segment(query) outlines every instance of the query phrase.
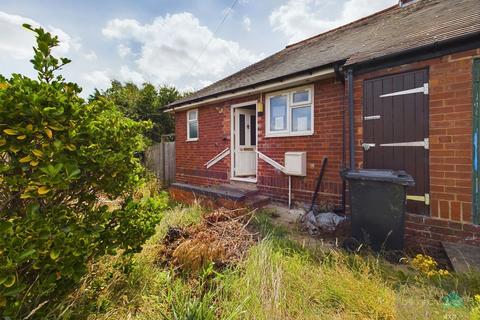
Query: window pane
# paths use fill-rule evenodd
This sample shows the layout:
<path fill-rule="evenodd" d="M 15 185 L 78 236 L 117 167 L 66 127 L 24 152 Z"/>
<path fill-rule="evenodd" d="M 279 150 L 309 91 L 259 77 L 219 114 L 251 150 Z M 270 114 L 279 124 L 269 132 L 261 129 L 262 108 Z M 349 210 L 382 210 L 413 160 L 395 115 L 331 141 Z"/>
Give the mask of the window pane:
<path fill-rule="evenodd" d="M 304 107 L 296 108 L 292 109 L 292 130 L 293 132 L 297 132 L 310 131 L 311 129 L 311 108 L 309 105 L 308 107 Z"/>
<path fill-rule="evenodd" d="M 188 119 L 191 120 L 196 120 L 197 118 L 197 112 L 198 114 L 197 110 L 193 111 L 188 112 Z"/>
<path fill-rule="evenodd" d="M 245 116 L 244 114 L 240 114 L 239 117 L 239 144 L 240 146 L 244 146 L 245 144 Z"/>
<path fill-rule="evenodd" d="M 287 126 L 287 96 L 278 96 L 270 98 L 270 131 L 281 131 L 286 130 Z"/>
<path fill-rule="evenodd" d="M 250 124 L 251 130 L 250 128 L 251 138 L 251 145 L 254 146 L 256 145 L 256 117 L 255 115 L 251 115 L 250 118 Z"/>
<path fill-rule="evenodd" d="M 309 100 L 309 91 L 305 91 L 293 93 L 293 103 L 308 102 Z"/>
<path fill-rule="evenodd" d="M 198 122 L 196 121 L 189 121 L 189 139 L 193 139 L 198 138 Z"/>

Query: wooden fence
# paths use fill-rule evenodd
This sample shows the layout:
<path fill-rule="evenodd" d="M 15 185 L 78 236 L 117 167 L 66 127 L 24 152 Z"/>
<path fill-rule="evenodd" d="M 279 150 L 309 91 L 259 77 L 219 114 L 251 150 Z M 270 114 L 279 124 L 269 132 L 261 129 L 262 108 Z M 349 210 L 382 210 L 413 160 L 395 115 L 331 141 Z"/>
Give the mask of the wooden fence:
<path fill-rule="evenodd" d="M 162 142 L 152 145 L 145 153 L 145 164 L 148 169 L 152 171 L 160 182 L 161 182 L 162 186 L 167 187 L 175 181 L 175 142 Z"/>

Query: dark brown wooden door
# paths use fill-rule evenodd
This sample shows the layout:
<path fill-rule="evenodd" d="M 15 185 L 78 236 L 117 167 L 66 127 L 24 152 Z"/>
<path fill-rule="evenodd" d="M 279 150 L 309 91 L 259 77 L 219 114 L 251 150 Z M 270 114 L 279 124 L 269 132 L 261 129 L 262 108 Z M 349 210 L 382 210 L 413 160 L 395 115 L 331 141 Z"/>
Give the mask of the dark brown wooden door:
<path fill-rule="evenodd" d="M 407 211 L 411 213 L 424 214 L 429 214 L 428 137 L 428 70 L 418 70 L 364 81 L 363 127 L 364 131 L 363 145 L 364 153 L 364 167 L 370 169 L 385 169 L 404 170 L 415 178 L 415 186 L 407 189 Z"/>

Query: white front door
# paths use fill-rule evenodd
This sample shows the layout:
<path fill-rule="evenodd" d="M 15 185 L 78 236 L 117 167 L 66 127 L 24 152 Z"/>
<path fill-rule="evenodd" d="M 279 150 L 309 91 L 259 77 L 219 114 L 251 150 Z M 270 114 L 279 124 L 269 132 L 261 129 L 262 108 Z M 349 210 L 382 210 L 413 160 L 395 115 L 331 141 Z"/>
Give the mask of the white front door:
<path fill-rule="evenodd" d="M 255 176 L 256 174 L 256 166 L 257 162 L 256 147 L 257 130 L 256 111 L 251 109 L 239 108 L 235 108 L 234 116 L 235 120 L 234 134 L 235 138 L 234 144 L 235 148 L 234 153 L 235 156 L 234 161 L 234 176 L 238 177 Z"/>

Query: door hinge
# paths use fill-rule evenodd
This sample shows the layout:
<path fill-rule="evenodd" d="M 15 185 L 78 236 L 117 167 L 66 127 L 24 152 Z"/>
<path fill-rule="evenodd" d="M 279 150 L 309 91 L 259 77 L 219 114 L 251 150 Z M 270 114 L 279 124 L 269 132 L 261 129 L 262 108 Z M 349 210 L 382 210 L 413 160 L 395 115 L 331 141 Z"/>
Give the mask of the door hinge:
<path fill-rule="evenodd" d="M 422 141 L 405 142 L 389 143 L 380 144 L 380 146 L 385 147 L 419 147 L 417 146 L 424 147 L 427 151 L 429 148 L 429 138 L 424 138 L 424 140 Z"/>
<path fill-rule="evenodd" d="M 412 94 L 419 93 L 423 93 L 424 95 L 428 95 L 429 93 L 429 85 L 428 83 L 424 83 L 423 86 L 416 88 L 405 90 L 394 92 L 386 94 L 380 95 L 380 98 L 390 97 L 397 96 Z"/>
<path fill-rule="evenodd" d="M 423 195 L 425 196 L 411 195 L 407 195 L 407 200 L 415 201 L 424 202 L 426 206 L 430 205 L 430 195 L 428 194 Z"/>

